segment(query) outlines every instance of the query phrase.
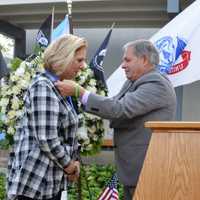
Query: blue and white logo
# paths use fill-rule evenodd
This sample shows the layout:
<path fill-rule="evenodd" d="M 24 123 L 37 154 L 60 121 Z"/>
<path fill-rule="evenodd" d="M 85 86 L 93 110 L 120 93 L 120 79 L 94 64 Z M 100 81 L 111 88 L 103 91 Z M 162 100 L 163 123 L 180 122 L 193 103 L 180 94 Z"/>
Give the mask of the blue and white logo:
<path fill-rule="evenodd" d="M 48 41 L 48 40 L 43 32 L 40 30 L 38 34 L 36 39 L 39 45 L 42 46 L 47 47 L 49 42 Z"/>
<path fill-rule="evenodd" d="M 163 73 L 169 73 L 171 69 L 175 64 L 179 57 L 182 53 L 184 49 L 187 44 L 186 40 L 182 38 L 176 37 L 174 38 L 170 36 L 165 36 L 155 42 L 155 45 L 157 49 L 159 52 L 160 58 L 160 62 L 158 66 L 159 70 Z"/>
<path fill-rule="evenodd" d="M 106 49 L 102 49 L 95 57 L 94 62 L 96 66 L 97 69 L 98 67 L 98 70 L 103 71 L 103 66 L 102 68 L 103 62 L 103 60 L 106 54 L 107 49 L 106 51 Z"/>

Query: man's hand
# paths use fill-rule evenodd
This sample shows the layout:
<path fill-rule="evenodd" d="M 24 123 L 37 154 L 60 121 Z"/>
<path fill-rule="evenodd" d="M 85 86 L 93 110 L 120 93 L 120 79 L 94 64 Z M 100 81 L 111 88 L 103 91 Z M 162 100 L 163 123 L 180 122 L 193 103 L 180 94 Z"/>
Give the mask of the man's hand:
<path fill-rule="evenodd" d="M 85 91 L 86 90 L 74 81 L 70 80 L 64 80 L 62 81 L 57 81 L 55 84 L 55 85 L 58 89 L 60 92 L 62 96 L 75 96 L 75 88 L 78 87 L 79 87 L 80 93 L 81 94 L 79 94 L 81 98 L 84 93 Z"/>

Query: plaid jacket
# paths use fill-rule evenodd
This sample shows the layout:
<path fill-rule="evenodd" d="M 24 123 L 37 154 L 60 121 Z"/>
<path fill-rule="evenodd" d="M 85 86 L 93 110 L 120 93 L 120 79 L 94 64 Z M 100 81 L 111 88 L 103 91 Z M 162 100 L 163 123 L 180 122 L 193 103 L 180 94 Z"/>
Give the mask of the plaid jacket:
<path fill-rule="evenodd" d="M 34 79 L 25 96 L 25 100 L 24 113 L 19 122 L 17 128 L 14 138 L 14 144 L 10 156 L 8 166 L 7 189 L 7 195 L 9 200 L 13 200 L 18 195 L 22 195 L 36 199 L 47 199 L 51 198 L 59 192 L 63 188 L 64 182 L 64 176 L 63 167 L 67 165 L 72 158 L 78 147 L 78 144 L 75 135 L 78 125 L 78 118 L 76 113 L 73 109 L 59 93 L 52 83 L 44 74 L 40 74 Z"/>

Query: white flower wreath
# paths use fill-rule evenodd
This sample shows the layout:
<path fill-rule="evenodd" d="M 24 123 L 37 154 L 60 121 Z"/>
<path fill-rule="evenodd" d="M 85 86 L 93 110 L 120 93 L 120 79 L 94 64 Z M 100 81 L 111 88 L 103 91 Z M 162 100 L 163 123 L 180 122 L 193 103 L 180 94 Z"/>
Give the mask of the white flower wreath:
<path fill-rule="evenodd" d="M 12 144 L 13 138 L 15 131 L 16 123 L 19 119 L 22 114 L 23 110 L 23 97 L 34 75 L 39 71 L 43 71 L 42 53 L 38 53 L 40 54 L 30 61 L 30 59 L 26 59 L 25 61 L 20 61 L 16 59 L 12 63 L 12 67 L 16 69 L 10 73 L 8 79 L 3 82 L 1 86 L 0 97 L 0 130 L 5 133 L 10 145 Z M 81 153 L 85 155 L 90 155 L 94 154 L 100 150 L 102 142 L 104 135 L 104 127 L 102 119 L 96 116 L 86 113 L 83 111 L 79 102 L 77 102 L 79 112 L 79 116 L 80 126 L 77 133 L 79 141 L 81 145 Z M 94 77 L 93 71 L 87 66 L 80 72 L 76 78 L 77 82 L 88 90 L 105 96 L 107 93 L 106 89 L 102 86 L 101 82 L 97 82 Z"/>

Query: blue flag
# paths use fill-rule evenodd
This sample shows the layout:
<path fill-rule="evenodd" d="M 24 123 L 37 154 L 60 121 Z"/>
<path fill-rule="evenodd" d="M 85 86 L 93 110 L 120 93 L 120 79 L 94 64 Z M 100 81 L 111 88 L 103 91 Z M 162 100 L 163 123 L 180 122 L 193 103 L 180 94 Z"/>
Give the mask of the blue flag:
<path fill-rule="evenodd" d="M 51 29 L 52 15 L 53 14 L 50 14 L 41 25 L 37 34 L 36 39 L 36 43 L 43 47 L 47 47 L 50 42 Z"/>
<path fill-rule="evenodd" d="M 107 87 L 104 74 L 103 64 L 103 60 L 106 54 L 107 50 L 108 42 L 109 42 L 112 31 L 112 28 L 111 28 L 106 36 L 106 37 L 100 47 L 96 52 L 91 61 L 90 62 L 90 66 L 92 69 L 94 73 L 95 77 L 98 81 L 102 82 L 103 85 L 107 88 Z"/>
<path fill-rule="evenodd" d="M 70 32 L 70 21 L 68 15 L 66 15 L 63 21 L 53 30 L 52 35 L 52 41 L 53 41 L 60 37 L 64 34 L 69 34 Z"/>

